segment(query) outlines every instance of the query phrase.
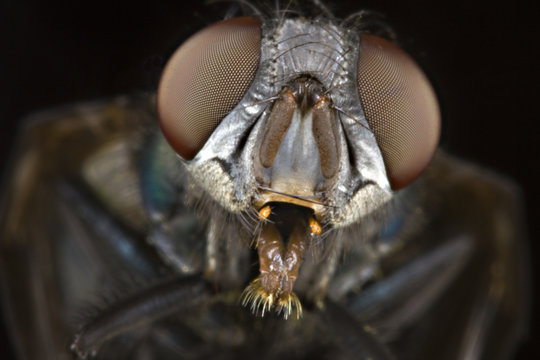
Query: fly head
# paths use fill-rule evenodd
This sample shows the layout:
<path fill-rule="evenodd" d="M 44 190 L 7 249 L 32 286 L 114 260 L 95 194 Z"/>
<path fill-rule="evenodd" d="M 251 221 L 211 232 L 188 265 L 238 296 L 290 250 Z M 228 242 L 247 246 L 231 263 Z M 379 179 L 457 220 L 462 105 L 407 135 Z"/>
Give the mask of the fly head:
<path fill-rule="evenodd" d="M 251 230 L 259 252 L 260 275 L 245 291 L 245 302 L 263 313 L 275 307 L 288 316 L 294 308 L 301 312 L 300 303 L 292 290 L 306 249 L 314 238 L 322 238 L 334 229 L 346 228 L 384 211 L 398 190 L 406 187 L 420 175 L 433 156 L 439 136 L 439 115 L 436 97 L 426 77 L 410 57 L 395 45 L 381 38 L 344 26 L 332 19 L 278 16 L 273 18 L 240 17 L 228 19 L 209 26 L 188 39 L 174 54 L 164 70 L 158 91 L 157 107 L 161 128 L 194 182 L 226 212 L 233 215 L 259 212 L 258 220 Z"/>

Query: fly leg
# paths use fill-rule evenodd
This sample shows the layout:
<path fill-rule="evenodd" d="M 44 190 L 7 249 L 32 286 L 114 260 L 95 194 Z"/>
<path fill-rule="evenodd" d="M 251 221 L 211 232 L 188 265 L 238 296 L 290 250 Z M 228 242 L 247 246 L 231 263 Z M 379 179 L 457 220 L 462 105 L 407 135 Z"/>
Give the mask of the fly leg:
<path fill-rule="evenodd" d="M 148 245 L 143 237 L 113 219 L 110 213 L 97 202 L 81 184 L 63 180 L 58 183 L 57 189 L 62 201 L 61 208 L 65 216 L 69 219 L 73 229 L 79 235 L 74 237 L 87 255 L 106 267 L 114 266 L 109 271 L 114 270 L 118 271 L 120 267 L 123 271 L 143 277 L 150 278 L 163 274 L 164 266 L 152 247 Z"/>
<path fill-rule="evenodd" d="M 84 190 L 84 186 L 77 186 L 73 182 L 61 181 L 58 186 L 63 210 L 77 241 L 85 254 L 93 262 L 99 262 L 101 272 L 91 281 L 94 285 L 87 290 L 91 293 L 96 292 L 110 291 L 113 286 L 117 287 L 116 280 L 124 280 L 118 272 L 147 282 L 152 279 L 158 279 L 175 273 L 172 269 L 167 267 L 142 237 L 122 226 L 110 216 L 108 212 Z M 151 280 L 155 284 L 131 291 L 132 295 L 113 302 L 85 323 L 76 334 L 71 345 L 71 350 L 81 359 L 97 354 L 101 346 L 109 340 L 128 333 L 133 334 L 139 331 L 149 331 L 153 337 L 153 330 L 160 328 L 149 325 L 172 314 L 179 314 L 183 311 L 199 304 L 211 294 L 206 283 L 199 275 L 185 276 L 164 282 L 159 280 Z"/>
<path fill-rule="evenodd" d="M 245 282 L 249 273 L 246 269 L 249 269 L 249 248 L 246 241 L 241 238 L 241 234 L 229 234 L 224 228 L 223 221 L 218 217 L 210 219 L 207 231 L 206 239 L 205 258 L 206 261 L 204 273 L 206 278 L 211 282 L 225 289 L 232 289 L 241 287 Z"/>
<path fill-rule="evenodd" d="M 193 276 L 162 283 L 148 288 L 126 299 L 115 304 L 104 311 L 83 326 L 81 330 L 75 335 L 70 348 L 79 358 L 86 359 L 89 355 L 94 356 L 105 341 L 163 318 L 171 314 L 185 311 L 198 304 L 209 296 L 209 290 L 203 280 L 198 276 Z"/>
<path fill-rule="evenodd" d="M 525 330 L 523 321 L 527 306 L 527 289 L 523 274 L 526 261 L 522 248 L 523 236 L 519 219 L 519 200 L 508 186 L 465 169 L 468 171 L 453 174 L 459 181 L 454 180 L 449 193 L 438 192 L 448 197 L 443 208 L 439 207 L 437 215 L 432 217 L 421 232 L 415 236 L 415 241 L 383 261 L 396 269 L 387 276 L 368 286 L 348 299 L 348 308 L 362 324 L 368 324 L 375 329 L 381 341 L 388 343 L 399 353 L 407 352 L 407 358 L 468 359 L 502 359 L 510 356 L 513 346 Z M 438 238 L 432 234 L 448 234 Z"/>
<path fill-rule="evenodd" d="M 364 325 L 355 319 L 353 315 L 340 305 L 334 302 L 330 299 L 326 299 L 323 309 L 318 311 L 317 314 L 325 325 L 330 337 L 342 351 L 343 355 L 342 359 L 361 359 L 384 360 L 390 360 L 395 359 L 389 348 L 378 339 L 371 331 L 370 327 Z"/>
<path fill-rule="evenodd" d="M 402 329 L 418 320 L 441 295 L 463 270 L 471 256 L 472 242 L 470 238 L 465 236 L 454 239 L 427 253 L 414 260 L 393 274 L 362 291 L 349 301 L 349 308 L 362 323 L 369 324 L 375 328 L 383 340 L 389 340 L 396 336 Z"/>

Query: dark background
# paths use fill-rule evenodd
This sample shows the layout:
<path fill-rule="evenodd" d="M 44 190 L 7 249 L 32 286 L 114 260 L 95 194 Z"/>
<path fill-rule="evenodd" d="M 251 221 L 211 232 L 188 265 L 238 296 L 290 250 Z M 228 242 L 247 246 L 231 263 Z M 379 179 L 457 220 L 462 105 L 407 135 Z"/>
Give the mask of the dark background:
<path fill-rule="evenodd" d="M 531 283 L 537 284 L 539 253 L 539 170 L 540 146 L 537 138 L 540 96 L 539 57 L 539 11 L 518 2 L 475 2 L 459 0 L 446 4 L 428 0 L 407 1 L 368 0 L 364 1 L 327 1 L 338 16 L 343 17 L 362 8 L 381 11 L 398 33 L 402 46 L 420 62 L 433 82 L 440 98 L 444 120 L 442 146 L 452 153 L 508 176 L 521 185 L 525 201 L 530 242 L 528 252 L 533 269 Z M 226 8 L 222 5 L 206 7 L 198 4 L 185 5 L 182 1 L 174 1 L 109 3 L 93 1 L 85 5 L 70 2 L 4 1 L 0 3 L 0 169 L 4 164 L 22 117 L 35 111 L 59 105 L 153 88 L 164 60 L 182 39 L 197 29 L 217 19 L 216 8 Z M 534 342 L 540 339 L 538 306 L 533 306 L 531 320 L 531 338 L 518 349 L 517 359 L 539 358 Z M 10 359 L 4 333 L 0 330 L 0 358 Z M 534 286 L 532 304 L 538 303 L 538 287 Z"/>

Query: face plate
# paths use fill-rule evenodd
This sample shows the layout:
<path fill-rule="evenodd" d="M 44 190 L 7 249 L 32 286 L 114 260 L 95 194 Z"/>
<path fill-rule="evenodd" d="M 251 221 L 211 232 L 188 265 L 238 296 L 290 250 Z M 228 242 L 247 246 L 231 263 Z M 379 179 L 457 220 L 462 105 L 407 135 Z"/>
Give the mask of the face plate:
<path fill-rule="evenodd" d="M 322 20 L 309 20 L 301 17 L 291 19 L 267 21 L 262 23 L 261 57 L 259 67 L 252 84 L 245 96 L 223 120 L 194 159 L 184 164 L 191 175 L 213 199 L 230 212 L 237 213 L 260 208 L 269 201 L 288 201 L 286 197 L 306 196 L 318 220 L 333 227 L 344 227 L 373 212 L 389 201 L 392 196 L 381 153 L 363 113 L 356 87 L 356 66 L 359 53 L 359 37 L 354 31 L 346 30 L 331 22 Z M 337 140 L 340 156 L 336 174 L 322 186 L 316 185 L 311 194 L 283 193 L 282 189 L 273 189 L 273 185 L 261 169 L 257 154 L 269 119 L 273 111 L 272 102 L 279 97 L 283 90 L 294 85 L 297 80 L 306 77 L 321 85 L 338 121 Z M 312 112 L 308 111 L 303 118 L 311 118 Z M 303 121 L 300 115 L 295 120 Z M 272 195 L 276 191 L 282 195 Z"/>

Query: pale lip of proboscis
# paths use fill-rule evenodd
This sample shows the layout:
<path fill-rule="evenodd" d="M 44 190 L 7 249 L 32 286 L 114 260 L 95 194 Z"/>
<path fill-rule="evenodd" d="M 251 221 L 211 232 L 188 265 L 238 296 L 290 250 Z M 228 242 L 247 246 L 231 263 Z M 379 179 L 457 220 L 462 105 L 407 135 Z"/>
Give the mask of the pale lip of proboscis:
<path fill-rule="evenodd" d="M 275 191 L 269 188 L 263 188 L 263 189 L 254 200 L 253 204 L 256 209 L 261 209 L 266 205 L 270 203 L 286 203 L 308 208 L 312 209 L 314 214 L 316 218 L 319 218 L 323 211 L 326 206 L 321 201 L 319 197 L 315 196 L 304 196 L 287 194 Z"/>

